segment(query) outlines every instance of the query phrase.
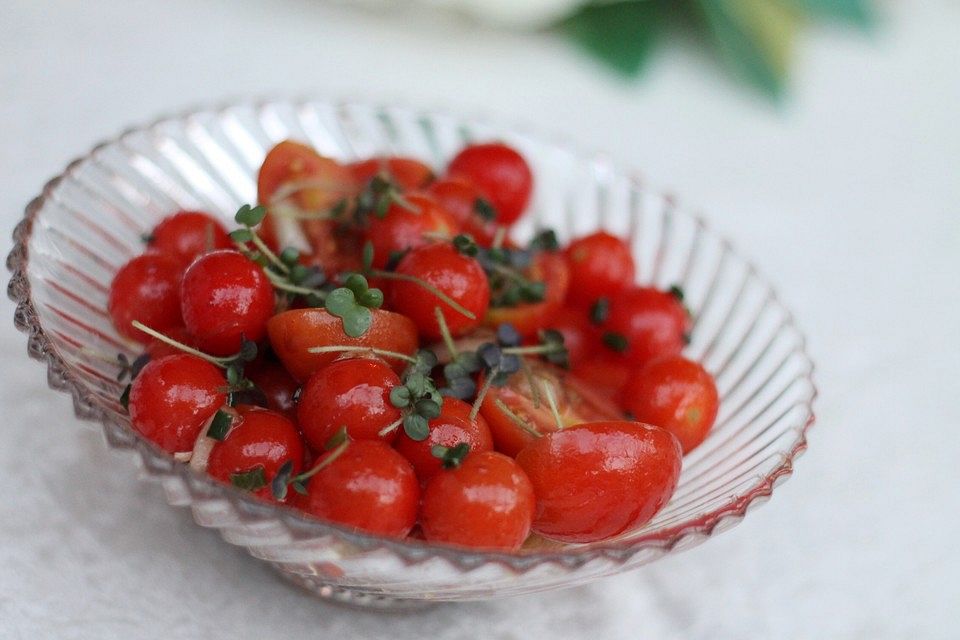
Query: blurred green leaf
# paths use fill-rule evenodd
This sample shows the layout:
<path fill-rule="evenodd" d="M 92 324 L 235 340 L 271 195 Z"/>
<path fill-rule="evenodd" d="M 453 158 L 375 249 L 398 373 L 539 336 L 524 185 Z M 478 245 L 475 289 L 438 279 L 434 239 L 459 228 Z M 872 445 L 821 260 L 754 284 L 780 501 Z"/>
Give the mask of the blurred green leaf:
<path fill-rule="evenodd" d="M 708 27 L 718 47 L 730 66 L 747 80 L 773 98 L 780 98 L 784 90 L 787 72 L 791 60 L 796 31 L 800 21 L 800 13 L 776 0 L 697 0 Z"/>
<path fill-rule="evenodd" d="M 839 19 L 865 28 L 873 24 L 875 17 L 870 0 L 786 0 L 789 4 L 815 18 L 821 16 Z"/>
<path fill-rule="evenodd" d="M 659 0 L 629 0 L 586 6 L 560 24 L 560 28 L 579 45 L 614 69 L 628 76 L 638 75 L 647 59 L 660 28 L 665 7 Z"/>

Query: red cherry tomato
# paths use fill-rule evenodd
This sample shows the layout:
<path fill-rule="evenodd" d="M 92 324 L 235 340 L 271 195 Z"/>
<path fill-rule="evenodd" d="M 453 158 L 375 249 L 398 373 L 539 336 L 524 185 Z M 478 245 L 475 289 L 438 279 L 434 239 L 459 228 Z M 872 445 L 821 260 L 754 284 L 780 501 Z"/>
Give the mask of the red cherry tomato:
<path fill-rule="evenodd" d="M 131 326 L 132 321 L 137 320 L 153 329 L 162 332 L 183 324 L 180 309 L 180 280 L 182 273 L 182 266 L 176 258 L 165 254 L 148 252 L 131 260 L 119 269 L 111 284 L 108 301 L 108 311 L 115 327 L 121 335 L 143 343 L 149 342 L 152 338 Z"/>
<path fill-rule="evenodd" d="M 611 298 L 633 285 L 635 274 L 635 265 L 630 249 L 625 241 L 606 232 L 600 231 L 575 240 L 567 247 L 565 254 L 571 266 L 571 277 L 568 298 L 570 303 L 583 306 L 589 305 L 601 297 Z"/>
<path fill-rule="evenodd" d="M 365 440 L 350 443 L 340 455 L 308 480 L 306 487 L 307 495 L 293 494 L 290 500 L 293 505 L 311 515 L 375 534 L 393 537 L 404 537 L 415 524 L 420 494 L 419 485 L 410 463 L 384 442 Z M 317 464 L 323 464 L 337 449 L 319 458 Z"/>
<path fill-rule="evenodd" d="M 503 143 L 488 143 L 467 146 L 455 156 L 448 166 L 448 174 L 452 176 L 465 176 L 483 192 L 487 194 L 498 213 L 498 221 L 502 224 L 510 225 L 519 218 L 529 202 L 533 185 L 532 173 L 526 161 L 517 151 Z"/>
<path fill-rule="evenodd" d="M 557 404 L 557 410 L 565 427 L 589 421 L 618 419 L 622 415 L 614 404 L 592 391 L 589 386 L 575 379 L 559 368 L 539 361 L 528 360 L 531 376 L 537 386 L 535 391 L 531 389 L 529 378 L 521 373 L 513 376 L 504 387 L 491 387 L 481 406 L 481 412 L 490 428 L 497 450 L 512 457 L 535 439 L 498 405 L 498 401 L 504 404 L 510 412 L 534 430 L 542 434 L 556 431 L 557 425 L 547 400 L 546 389 L 550 390 Z"/>
<path fill-rule="evenodd" d="M 174 347 L 163 341 L 150 337 L 150 341 L 146 343 L 144 350 L 149 356 L 151 360 L 154 360 L 171 355 L 179 355 L 184 353 L 180 348 Z M 193 342 L 193 338 L 183 325 L 164 330 L 163 334 L 168 337 L 187 346 L 196 348 L 196 346 Z"/>
<path fill-rule="evenodd" d="M 602 347 L 594 347 L 594 353 L 601 352 L 594 357 L 590 357 L 574 366 L 572 371 L 572 375 L 590 386 L 594 391 L 612 402 L 619 404 L 622 399 L 622 391 L 635 370 L 635 367 L 614 356 L 602 353 Z"/>
<path fill-rule="evenodd" d="M 413 190 L 425 187 L 433 180 L 434 174 L 430 167 L 417 159 L 399 156 L 370 158 L 366 160 L 349 163 L 347 166 L 358 184 L 365 184 L 378 174 L 385 174 L 404 190 Z"/>
<path fill-rule="evenodd" d="M 268 360 L 257 360 L 246 367 L 244 372 L 246 377 L 253 382 L 263 394 L 268 408 L 280 413 L 289 419 L 296 420 L 296 403 L 295 398 L 299 385 L 281 364 Z"/>
<path fill-rule="evenodd" d="M 540 252 L 535 257 L 525 276 L 530 280 L 544 282 L 546 286 L 545 300 L 535 303 L 524 303 L 511 307 L 490 307 L 484 322 L 488 326 L 495 327 L 503 323 L 512 324 L 523 337 L 534 336 L 538 330 L 547 327 L 562 305 L 567 294 L 569 283 L 569 267 L 562 254 L 550 252 Z"/>
<path fill-rule="evenodd" d="M 390 261 L 392 256 L 407 250 L 416 248 L 438 241 L 430 234 L 438 234 L 442 237 L 451 237 L 456 234 L 458 227 L 454 219 L 429 196 L 417 193 L 411 193 L 404 196 L 405 200 L 413 209 L 397 202 L 391 203 L 384 217 L 371 216 L 365 239 L 373 245 L 373 266 L 382 270 Z"/>
<path fill-rule="evenodd" d="M 443 209 L 450 213 L 459 226 L 462 233 L 469 234 L 481 246 L 490 247 L 496 235 L 498 226 L 494 219 L 485 219 L 481 212 L 496 215 L 493 205 L 485 195 L 465 177 L 448 177 L 436 181 L 430 187 L 428 191 Z"/>
<path fill-rule="evenodd" d="M 267 154 L 258 174 L 258 201 L 262 204 L 271 204 L 274 197 L 282 186 L 297 183 L 310 183 L 315 186 L 298 190 L 292 201 L 301 208 L 308 210 L 320 210 L 328 208 L 341 199 L 356 192 L 358 187 L 349 169 L 332 159 L 321 156 L 311 147 L 290 140 L 277 143 Z"/>
<path fill-rule="evenodd" d="M 623 394 L 624 405 L 637 420 L 658 426 L 671 432 L 677 437 L 685 453 L 689 452 L 705 439 L 716 418 L 719 405 L 719 397 L 713 377 L 699 364 L 679 356 L 675 356 L 654 361 L 637 371 L 625 388 Z"/>
<path fill-rule="evenodd" d="M 238 406 L 237 410 L 239 417 L 233 424 L 224 440 L 215 444 L 209 455 L 207 471 L 211 476 L 230 484 L 232 475 L 252 471 L 258 467 L 262 467 L 267 485 L 255 491 L 255 495 L 267 499 L 273 499 L 270 484 L 284 463 L 293 462 L 292 474 L 296 476 L 302 469 L 304 447 L 296 426 L 281 414 L 260 407 Z"/>
<path fill-rule="evenodd" d="M 687 335 L 691 327 L 690 319 L 681 301 L 674 294 L 647 287 L 624 291 L 610 301 L 608 321 L 602 326 L 604 342 L 611 353 L 616 353 L 620 359 L 640 366 L 659 357 L 679 355 L 685 344 Z"/>
<path fill-rule="evenodd" d="M 239 350 L 242 338 L 258 342 L 265 335 L 267 322 L 273 314 L 275 303 L 273 287 L 260 266 L 236 251 L 220 250 L 200 256 L 185 272 L 181 286 L 180 295 L 184 323 L 201 350 L 219 356 L 231 355 Z"/>
<path fill-rule="evenodd" d="M 415 441 L 404 433 L 400 433 L 394 443 L 395 449 L 411 462 L 421 482 L 425 482 L 441 470 L 441 460 L 432 454 L 432 447 L 436 445 L 451 447 L 463 442 L 470 446 L 471 455 L 493 450 L 493 443 L 489 428 L 482 416 L 478 414 L 475 419 L 470 420 L 471 405 L 455 398 L 445 397 L 439 416 L 429 422 L 429 435 L 425 440 Z"/>
<path fill-rule="evenodd" d="M 525 471 L 533 486 L 537 501 L 533 530 L 546 537 L 566 542 L 584 543 L 602 540 L 636 528 L 648 522 L 670 498 L 677 484 L 681 467 L 681 449 L 676 439 L 666 430 L 636 422 L 613 421 L 589 423 L 550 433 L 532 443 L 517 455 L 517 462 Z"/>
<path fill-rule="evenodd" d="M 132 384 L 129 396 L 129 414 L 134 429 L 170 453 L 191 451 L 202 426 L 226 401 L 225 389 L 227 382 L 219 369 L 206 361 L 191 355 L 178 354 L 151 361 L 143 368 Z"/>
<path fill-rule="evenodd" d="M 460 254 L 448 243 L 436 243 L 421 247 L 410 252 L 398 264 L 394 273 L 426 282 L 440 290 L 473 314 L 473 318 L 468 317 L 439 298 L 433 293 L 414 282 L 399 280 L 391 282 L 388 293 L 389 307 L 412 318 L 422 337 L 428 340 L 438 340 L 441 335 L 434 308 L 439 307 L 452 335 L 456 337 L 464 335 L 479 326 L 488 308 L 490 296 L 489 284 L 485 273 L 479 263 L 473 258 Z"/>
<path fill-rule="evenodd" d="M 427 540 L 477 548 L 511 551 L 519 548 L 529 533 L 534 512 L 534 492 L 529 479 L 514 460 L 499 453 L 470 451 L 460 466 L 454 469 L 442 469 L 429 481 L 424 490 L 420 515 L 421 527 Z"/>
<path fill-rule="evenodd" d="M 284 366 L 296 380 L 304 382 L 314 373 L 340 357 L 339 353 L 310 353 L 309 348 L 338 345 L 370 347 L 412 355 L 418 347 L 417 329 L 413 321 L 403 315 L 380 309 L 373 309 L 371 328 L 357 339 L 344 334 L 342 320 L 324 309 L 309 308 L 291 310 L 277 314 L 268 321 L 267 330 L 272 349 Z M 386 358 L 396 371 L 402 371 L 408 364 L 402 360 Z"/>
<path fill-rule="evenodd" d="M 207 213 L 196 211 L 181 211 L 163 219 L 151 232 L 148 244 L 150 248 L 179 258 L 185 268 L 198 256 L 213 250 L 233 247 L 233 243 L 220 221 Z"/>
<path fill-rule="evenodd" d="M 370 358 L 348 358 L 333 362 L 315 373 L 303 387 L 297 409 L 299 423 L 308 444 L 316 451 L 322 450 L 327 442 L 342 426 L 346 427 L 348 435 L 355 440 L 380 439 L 392 441 L 396 435 L 396 429 L 384 436 L 379 435 L 380 431 L 400 419 L 402 412 L 391 404 L 389 397 L 391 389 L 400 385 L 400 378 L 384 361 Z"/>
<path fill-rule="evenodd" d="M 547 327 L 558 331 L 564 336 L 564 345 L 568 352 L 568 358 L 571 368 L 575 368 L 597 351 L 598 337 L 596 329 L 589 319 L 586 311 L 582 308 L 564 307 L 550 316 Z"/>

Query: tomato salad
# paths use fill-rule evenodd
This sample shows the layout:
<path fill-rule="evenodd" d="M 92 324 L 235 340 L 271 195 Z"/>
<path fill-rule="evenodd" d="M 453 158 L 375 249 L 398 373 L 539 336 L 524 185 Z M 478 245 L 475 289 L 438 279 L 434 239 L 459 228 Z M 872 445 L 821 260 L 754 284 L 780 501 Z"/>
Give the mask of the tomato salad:
<path fill-rule="evenodd" d="M 285 504 L 309 515 L 375 534 L 486 549 L 517 550 L 534 534 L 561 542 L 584 543 L 604 540 L 644 525 L 669 500 L 677 484 L 683 456 L 703 441 L 716 418 L 719 397 L 711 374 L 681 354 L 692 326 L 681 291 L 638 286 L 631 249 L 624 240 L 601 230 L 561 246 L 552 230 L 543 230 L 527 243 L 513 241 L 509 228 L 528 208 L 534 177 L 523 155 L 504 143 L 471 144 L 462 149 L 439 175 L 417 158 L 380 156 L 346 164 L 291 140 L 271 148 L 258 174 L 258 204 L 241 206 L 232 232 L 204 211 L 179 211 L 162 220 L 145 239 L 145 252 L 123 266 L 112 281 L 108 310 L 118 332 L 143 346 L 143 355 L 132 362 L 121 355 L 121 380 L 129 382 L 120 399 L 136 431 L 196 469 L 267 501 Z"/>

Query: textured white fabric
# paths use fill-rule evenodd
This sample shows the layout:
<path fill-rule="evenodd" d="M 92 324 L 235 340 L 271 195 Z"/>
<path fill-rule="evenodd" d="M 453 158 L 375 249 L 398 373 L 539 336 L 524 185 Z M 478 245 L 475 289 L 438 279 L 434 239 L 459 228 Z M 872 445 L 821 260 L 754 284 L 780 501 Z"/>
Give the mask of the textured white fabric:
<path fill-rule="evenodd" d="M 323 605 L 279 581 L 270 570 L 164 504 L 158 487 L 137 483 L 128 460 L 108 454 L 94 431 L 77 425 L 66 398 L 48 390 L 42 368 L 24 357 L 25 339 L 11 328 L 12 304 L 0 302 L 0 408 L 0 467 L 5 479 L 0 508 L 0 637 L 89 639 L 406 638 L 599 638 L 955 638 L 960 586 L 957 536 L 960 531 L 960 404 L 960 310 L 956 277 L 960 271 L 960 40 L 956 37 L 960 6 L 948 0 L 885 4 L 888 20 L 870 37 L 821 26 L 805 37 L 792 99 L 779 111 L 730 83 L 701 53 L 676 44 L 661 53 L 642 84 L 621 83 L 555 39 L 469 27 L 459 21 L 384 15 L 306 0 L 2 1 L 0 8 L 0 251 L 9 249 L 8 231 L 45 180 L 96 141 L 156 114 L 231 95 L 283 91 L 406 101 L 530 121 L 643 169 L 651 183 L 673 189 L 698 207 L 772 278 L 808 335 L 820 385 L 819 422 L 794 477 L 740 526 L 705 545 L 628 574 L 569 591 L 385 617 Z"/>

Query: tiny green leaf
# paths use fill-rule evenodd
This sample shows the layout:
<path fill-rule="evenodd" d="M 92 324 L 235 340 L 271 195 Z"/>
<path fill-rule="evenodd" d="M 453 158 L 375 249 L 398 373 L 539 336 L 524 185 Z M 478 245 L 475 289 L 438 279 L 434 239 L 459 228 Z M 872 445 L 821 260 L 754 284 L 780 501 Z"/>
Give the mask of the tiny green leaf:
<path fill-rule="evenodd" d="M 251 230 L 247 228 L 242 228 L 230 232 L 229 235 L 232 240 L 238 243 L 244 243 L 252 241 L 253 237 L 253 234 Z"/>
<path fill-rule="evenodd" d="M 613 332 L 605 332 L 602 337 L 602 341 L 607 347 L 616 352 L 621 353 L 625 352 L 629 347 L 629 343 L 626 337 L 619 333 Z"/>
<path fill-rule="evenodd" d="M 265 207 L 261 206 L 252 207 L 245 203 L 237 212 L 235 216 L 236 222 L 245 226 L 250 227 L 255 226 L 261 222 L 265 216 L 267 212 Z"/>
<path fill-rule="evenodd" d="M 292 266 L 298 263 L 300 253 L 295 247 L 287 247 L 280 253 L 279 257 L 281 261 L 288 266 Z"/>
<path fill-rule="evenodd" d="M 448 447 L 441 445 L 434 445 L 431 449 L 431 454 L 435 457 L 440 459 L 444 468 L 449 469 L 456 468 L 460 466 L 470 450 L 469 444 L 465 442 L 461 442 L 452 447 Z"/>
<path fill-rule="evenodd" d="M 404 386 L 397 386 L 390 390 L 389 398 L 392 405 L 397 408 L 404 408 L 410 405 L 411 399 L 411 393 L 408 387 Z"/>
<path fill-rule="evenodd" d="M 324 449 L 328 451 L 332 450 L 339 446 L 348 439 L 348 433 L 345 425 L 342 425 L 327 441 L 324 445 Z"/>
<path fill-rule="evenodd" d="M 496 217 L 496 211 L 492 204 L 486 198 L 480 197 L 474 201 L 473 210 L 478 216 L 487 221 L 493 221 Z"/>
<path fill-rule="evenodd" d="M 129 398 L 131 389 L 131 385 L 127 384 L 124 388 L 120 396 L 119 401 L 124 410 L 129 410 Z"/>
<path fill-rule="evenodd" d="M 232 416 L 228 413 L 222 410 L 218 410 L 214 416 L 208 429 L 206 435 L 211 438 L 218 441 L 223 441 L 226 437 L 232 425 Z"/>
<path fill-rule="evenodd" d="M 609 314 L 609 310 L 610 302 L 608 298 L 604 297 L 599 297 L 593 304 L 590 309 L 590 319 L 593 324 L 600 325 L 607 321 Z"/>
<path fill-rule="evenodd" d="M 374 247 L 371 241 L 368 240 L 364 243 L 362 251 L 362 263 L 364 271 L 368 271 L 372 268 L 374 256 Z"/>
<path fill-rule="evenodd" d="M 403 418 L 403 428 L 407 436 L 416 441 L 424 441 L 429 435 L 429 427 L 427 419 L 417 414 L 409 414 Z"/>
<path fill-rule="evenodd" d="M 258 466 L 250 470 L 243 472 L 231 473 L 230 478 L 231 484 L 240 489 L 253 492 L 267 486 L 267 483 L 263 466 Z"/>

